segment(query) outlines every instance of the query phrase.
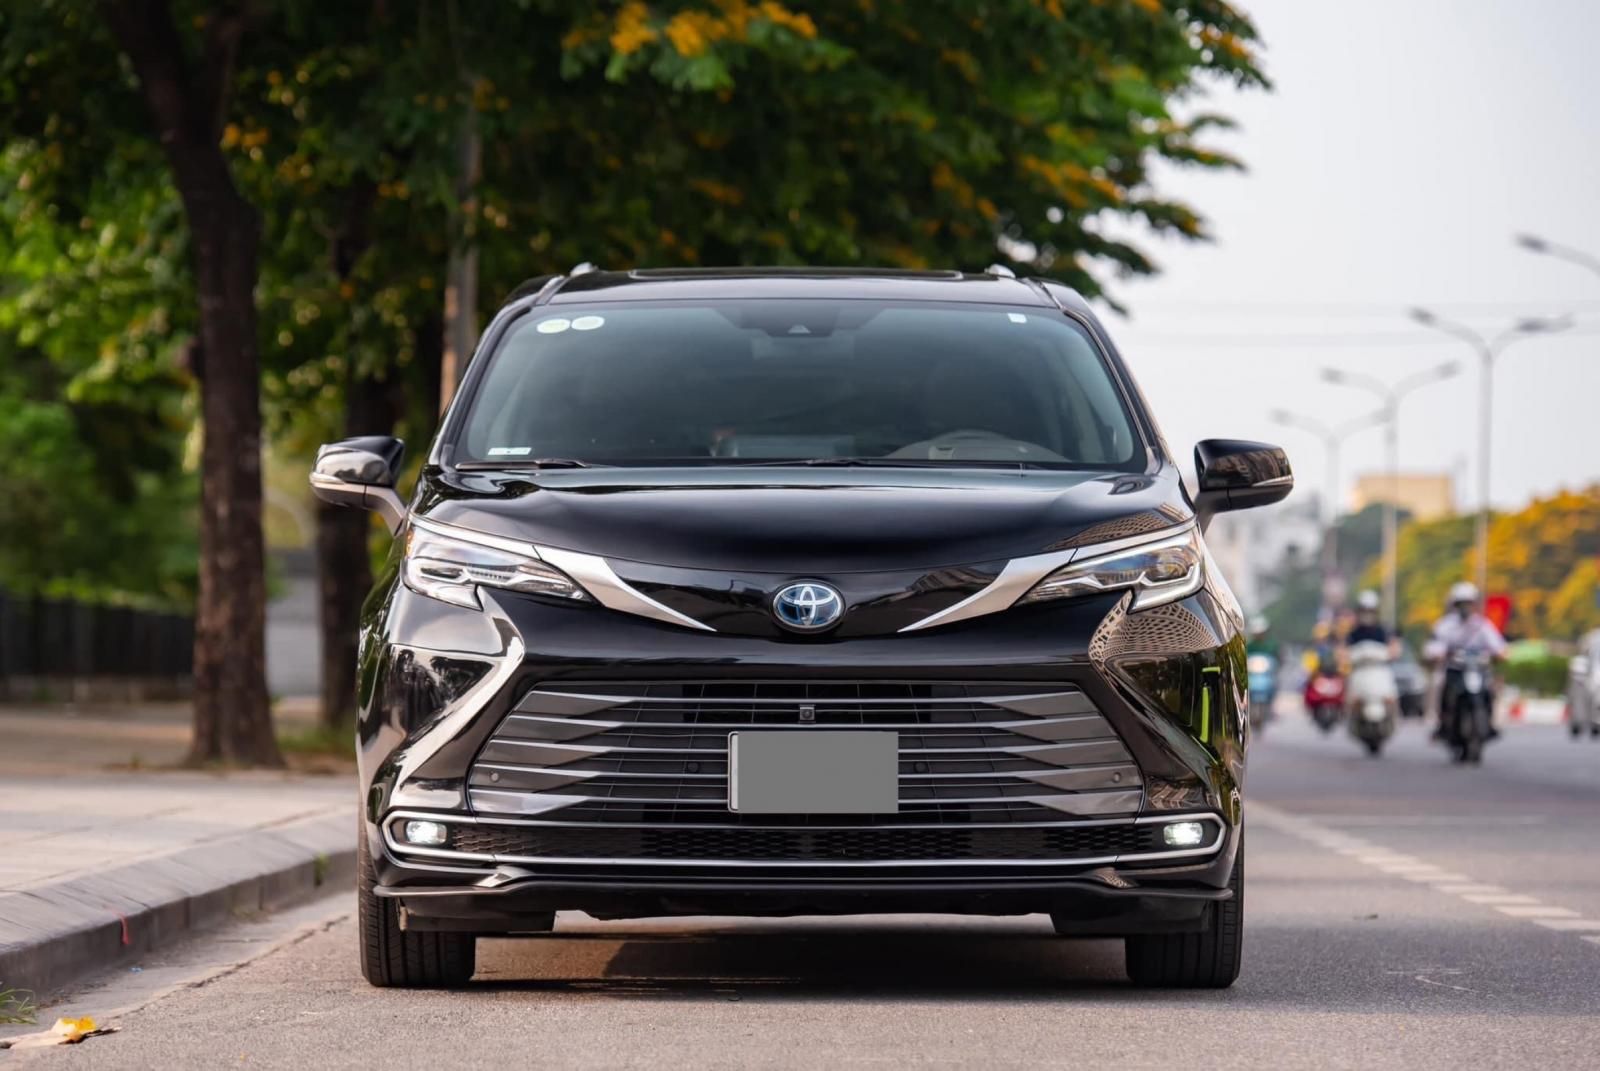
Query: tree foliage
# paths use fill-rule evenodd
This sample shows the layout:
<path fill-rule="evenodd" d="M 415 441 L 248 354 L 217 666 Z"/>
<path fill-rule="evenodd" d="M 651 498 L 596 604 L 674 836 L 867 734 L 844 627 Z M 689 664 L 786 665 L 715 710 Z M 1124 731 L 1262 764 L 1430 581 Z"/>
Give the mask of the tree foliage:
<path fill-rule="evenodd" d="M 1490 526 L 1489 592 L 1509 594 L 1513 604 L 1512 632 L 1522 636 L 1569 640 L 1600 623 L 1600 613 L 1596 613 L 1596 564 L 1600 559 L 1600 485 L 1583 491 L 1563 492 L 1533 502 L 1518 512 L 1495 515 Z M 1406 525 L 1398 542 L 1403 625 L 1416 632 L 1429 628 L 1445 608 L 1450 585 L 1474 575 L 1474 517 L 1466 515 Z M 1376 566 L 1366 574 L 1369 581 L 1375 577 Z"/>
<path fill-rule="evenodd" d="M 993 262 L 1058 277 L 1095 296 L 1115 277 L 1154 270 L 1145 254 L 1104 227 L 1113 217 L 1187 239 L 1205 236 L 1200 215 L 1152 186 L 1151 163 L 1235 167 L 1204 138 L 1228 121 L 1202 107 L 1209 82 L 1263 86 L 1251 21 L 1223 0 L 846 0 L 821 6 L 774 0 L 505 0 L 363 0 L 337 5 L 299 0 L 42 0 L 0 8 L 0 135 L 9 171 L 8 217 L 26 221 L 25 255 L 9 258 L 0 277 L 0 355 L 19 372 L 0 396 L 35 433 L 17 487 L 80 486 L 60 508 L 87 519 L 99 494 L 74 448 L 91 437 L 116 463 L 91 473 L 185 521 L 194 514 L 163 498 L 193 493 L 196 452 L 178 450 L 204 408 L 252 444 L 255 373 L 270 435 L 296 453 L 343 432 L 399 429 L 420 446 L 436 420 L 442 279 L 449 252 L 471 242 L 482 259 L 481 317 L 518 281 L 588 260 L 608 266 L 817 263 L 980 268 Z M 234 488 L 241 506 L 228 516 L 211 492 L 201 507 L 212 566 L 231 553 L 222 528 L 255 511 L 253 462 L 205 454 L 205 486 Z M 232 603 L 206 599 L 221 575 L 201 568 L 203 634 L 216 637 L 226 609 L 241 647 L 253 643 L 251 566 L 235 564 Z M 84 572 L 93 544 L 64 539 L 18 565 L 121 585 L 114 572 Z M 464 116 L 483 134 L 482 179 L 463 202 L 457 146 Z M 249 375 L 253 390 L 214 390 L 224 371 Z M 40 515 L 4 519 L 24 540 Z M 214 315 L 224 290 L 237 315 Z M 177 554 L 191 543 L 159 536 Z"/>
<path fill-rule="evenodd" d="M 0 587 L 16 592 L 184 606 L 194 591 L 193 479 L 183 469 L 191 414 L 182 345 L 191 317 L 184 298 L 183 231 L 170 202 L 148 183 L 122 182 L 120 168 L 109 168 L 104 182 L 90 185 L 75 203 L 33 197 L 34 186 L 48 175 L 50 165 L 36 145 L 14 141 L 0 153 L 0 230 L 11 237 L 0 251 L 0 470 Z"/>

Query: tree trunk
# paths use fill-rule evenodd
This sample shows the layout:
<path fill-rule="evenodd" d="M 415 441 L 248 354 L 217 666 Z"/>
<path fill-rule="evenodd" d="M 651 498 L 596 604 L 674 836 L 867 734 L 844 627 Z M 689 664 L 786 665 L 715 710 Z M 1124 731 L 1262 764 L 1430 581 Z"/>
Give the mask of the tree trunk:
<path fill-rule="evenodd" d="M 200 336 L 204 356 L 201 377 L 203 427 L 199 597 L 196 620 L 194 737 L 189 758 L 191 763 L 221 762 L 247 765 L 281 765 L 270 713 L 265 677 L 265 594 L 261 472 L 261 430 L 254 288 L 258 273 L 259 223 L 254 210 L 229 185 L 194 190 L 185 195 L 200 302 Z"/>
<path fill-rule="evenodd" d="M 455 189 L 456 203 L 444 294 L 444 329 L 441 380 L 441 413 L 449 407 L 477 343 L 478 249 L 476 239 L 477 189 L 480 178 L 482 150 L 477 112 L 469 78 L 468 97 L 458 133 Z"/>
<path fill-rule="evenodd" d="M 336 730 L 352 725 L 356 707 L 356 666 L 361 608 L 373 582 L 367 541 L 371 530 L 370 513 L 318 503 L 316 515 L 316 545 L 320 647 L 320 722 L 325 729 Z M 343 436 L 390 434 L 396 420 L 389 385 L 360 375 L 360 360 L 352 358 L 344 388 Z M 330 267 L 341 282 L 349 280 L 370 244 L 369 224 L 376 186 L 363 179 L 351 186 L 337 231 L 330 242 Z M 359 340 L 352 339 L 352 349 L 359 347 Z"/>
<path fill-rule="evenodd" d="M 319 590 L 319 623 L 321 634 L 321 723 L 332 730 L 351 725 L 356 709 L 355 689 L 360 611 L 373 582 L 369 552 L 371 513 L 319 504 L 317 512 L 317 547 Z M 344 435 L 349 436 L 391 433 L 397 416 L 392 383 L 353 376 L 345 385 Z"/>
<path fill-rule="evenodd" d="M 205 18 L 202 56 L 191 64 L 165 0 L 108 0 L 100 8 L 117 41 L 130 60 L 186 211 L 199 304 L 199 372 L 203 437 L 199 588 L 194 649 L 194 729 L 189 762 L 280 766 L 265 682 L 265 595 L 257 322 L 254 293 L 259 271 L 260 219 L 238 192 L 219 144 L 244 17 L 240 11 L 216 10 Z"/>

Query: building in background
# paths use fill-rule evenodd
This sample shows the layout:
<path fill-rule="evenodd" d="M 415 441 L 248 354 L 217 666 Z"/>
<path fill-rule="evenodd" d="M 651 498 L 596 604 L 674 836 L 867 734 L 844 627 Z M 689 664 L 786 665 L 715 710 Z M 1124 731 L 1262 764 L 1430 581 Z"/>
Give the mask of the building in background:
<path fill-rule="evenodd" d="M 1453 476 L 1447 474 L 1425 473 L 1403 473 L 1394 478 L 1394 502 L 1399 509 L 1409 512 L 1415 520 L 1429 521 L 1452 515 L 1456 512 Z M 1352 512 L 1358 512 L 1367 506 L 1387 502 L 1391 496 L 1391 477 L 1384 473 L 1367 473 L 1359 476 L 1355 483 L 1351 505 Z"/>
<path fill-rule="evenodd" d="M 1275 593 L 1267 589 L 1267 578 L 1281 573 L 1285 566 L 1300 564 L 1307 568 L 1318 568 L 1317 558 L 1322 544 L 1321 503 L 1315 495 L 1307 493 L 1268 508 L 1218 515 L 1207 531 L 1206 542 L 1212 556 L 1246 612 L 1251 615 L 1262 612 Z"/>

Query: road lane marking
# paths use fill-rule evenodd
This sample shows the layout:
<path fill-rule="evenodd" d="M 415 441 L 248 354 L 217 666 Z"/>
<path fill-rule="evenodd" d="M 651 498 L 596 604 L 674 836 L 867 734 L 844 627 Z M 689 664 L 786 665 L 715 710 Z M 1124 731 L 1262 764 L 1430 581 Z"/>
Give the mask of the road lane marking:
<path fill-rule="evenodd" d="M 1467 876 L 1457 873 L 1440 871 L 1429 873 L 1403 873 L 1399 875 L 1405 880 L 1421 883 L 1439 884 L 1437 883 L 1452 884 L 1464 882 L 1468 880 Z"/>
<path fill-rule="evenodd" d="M 1466 883 L 1468 884 L 1460 884 L 1440 885 L 1438 891 L 1454 895 L 1471 894 L 1499 894 L 1508 892 L 1504 887 L 1488 884 Z"/>
<path fill-rule="evenodd" d="M 1425 885 L 1473 904 L 1493 908 L 1498 913 L 1560 932 L 1572 932 L 1586 942 L 1600 947 L 1600 931 L 1600 920 L 1581 918 L 1578 911 L 1542 903 L 1537 897 L 1512 892 L 1501 886 L 1477 882 L 1470 877 L 1330 828 L 1303 817 L 1252 801 L 1248 809 L 1251 817 L 1271 827 L 1371 867 L 1389 876 Z M 1433 985 L 1445 984 L 1418 976 L 1417 980 Z"/>
<path fill-rule="evenodd" d="M 1578 917 L 1578 912 L 1569 909 L 1544 905 L 1536 904 L 1532 905 L 1516 905 L 1496 906 L 1495 910 L 1510 916 L 1531 919 L 1545 918 L 1550 919 Z"/>

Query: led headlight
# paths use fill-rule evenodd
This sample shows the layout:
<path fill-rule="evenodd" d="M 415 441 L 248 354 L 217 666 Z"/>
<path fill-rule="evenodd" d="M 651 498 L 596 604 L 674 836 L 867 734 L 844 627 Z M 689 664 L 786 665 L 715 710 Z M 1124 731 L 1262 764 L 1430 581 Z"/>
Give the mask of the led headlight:
<path fill-rule="evenodd" d="M 1197 592 L 1204 582 L 1204 557 L 1197 531 L 1192 528 L 1184 532 L 1108 553 L 1096 554 L 1070 563 L 1047 576 L 1019 600 L 1020 604 L 1075 597 L 1118 590 L 1133 590 L 1134 598 L 1131 609 L 1138 610 L 1179 600 Z"/>
<path fill-rule="evenodd" d="M 476 589 L 483 586 L 577 600 L 589 598 L 582 588 L 564 573 L 541 561 L 533 547 L 513 540 L 451 528 L 414 519 L 408 532 L 403 571 L 404 583 L 415 592 L 457 605 L 475 609 L 482 608 Z"/>

